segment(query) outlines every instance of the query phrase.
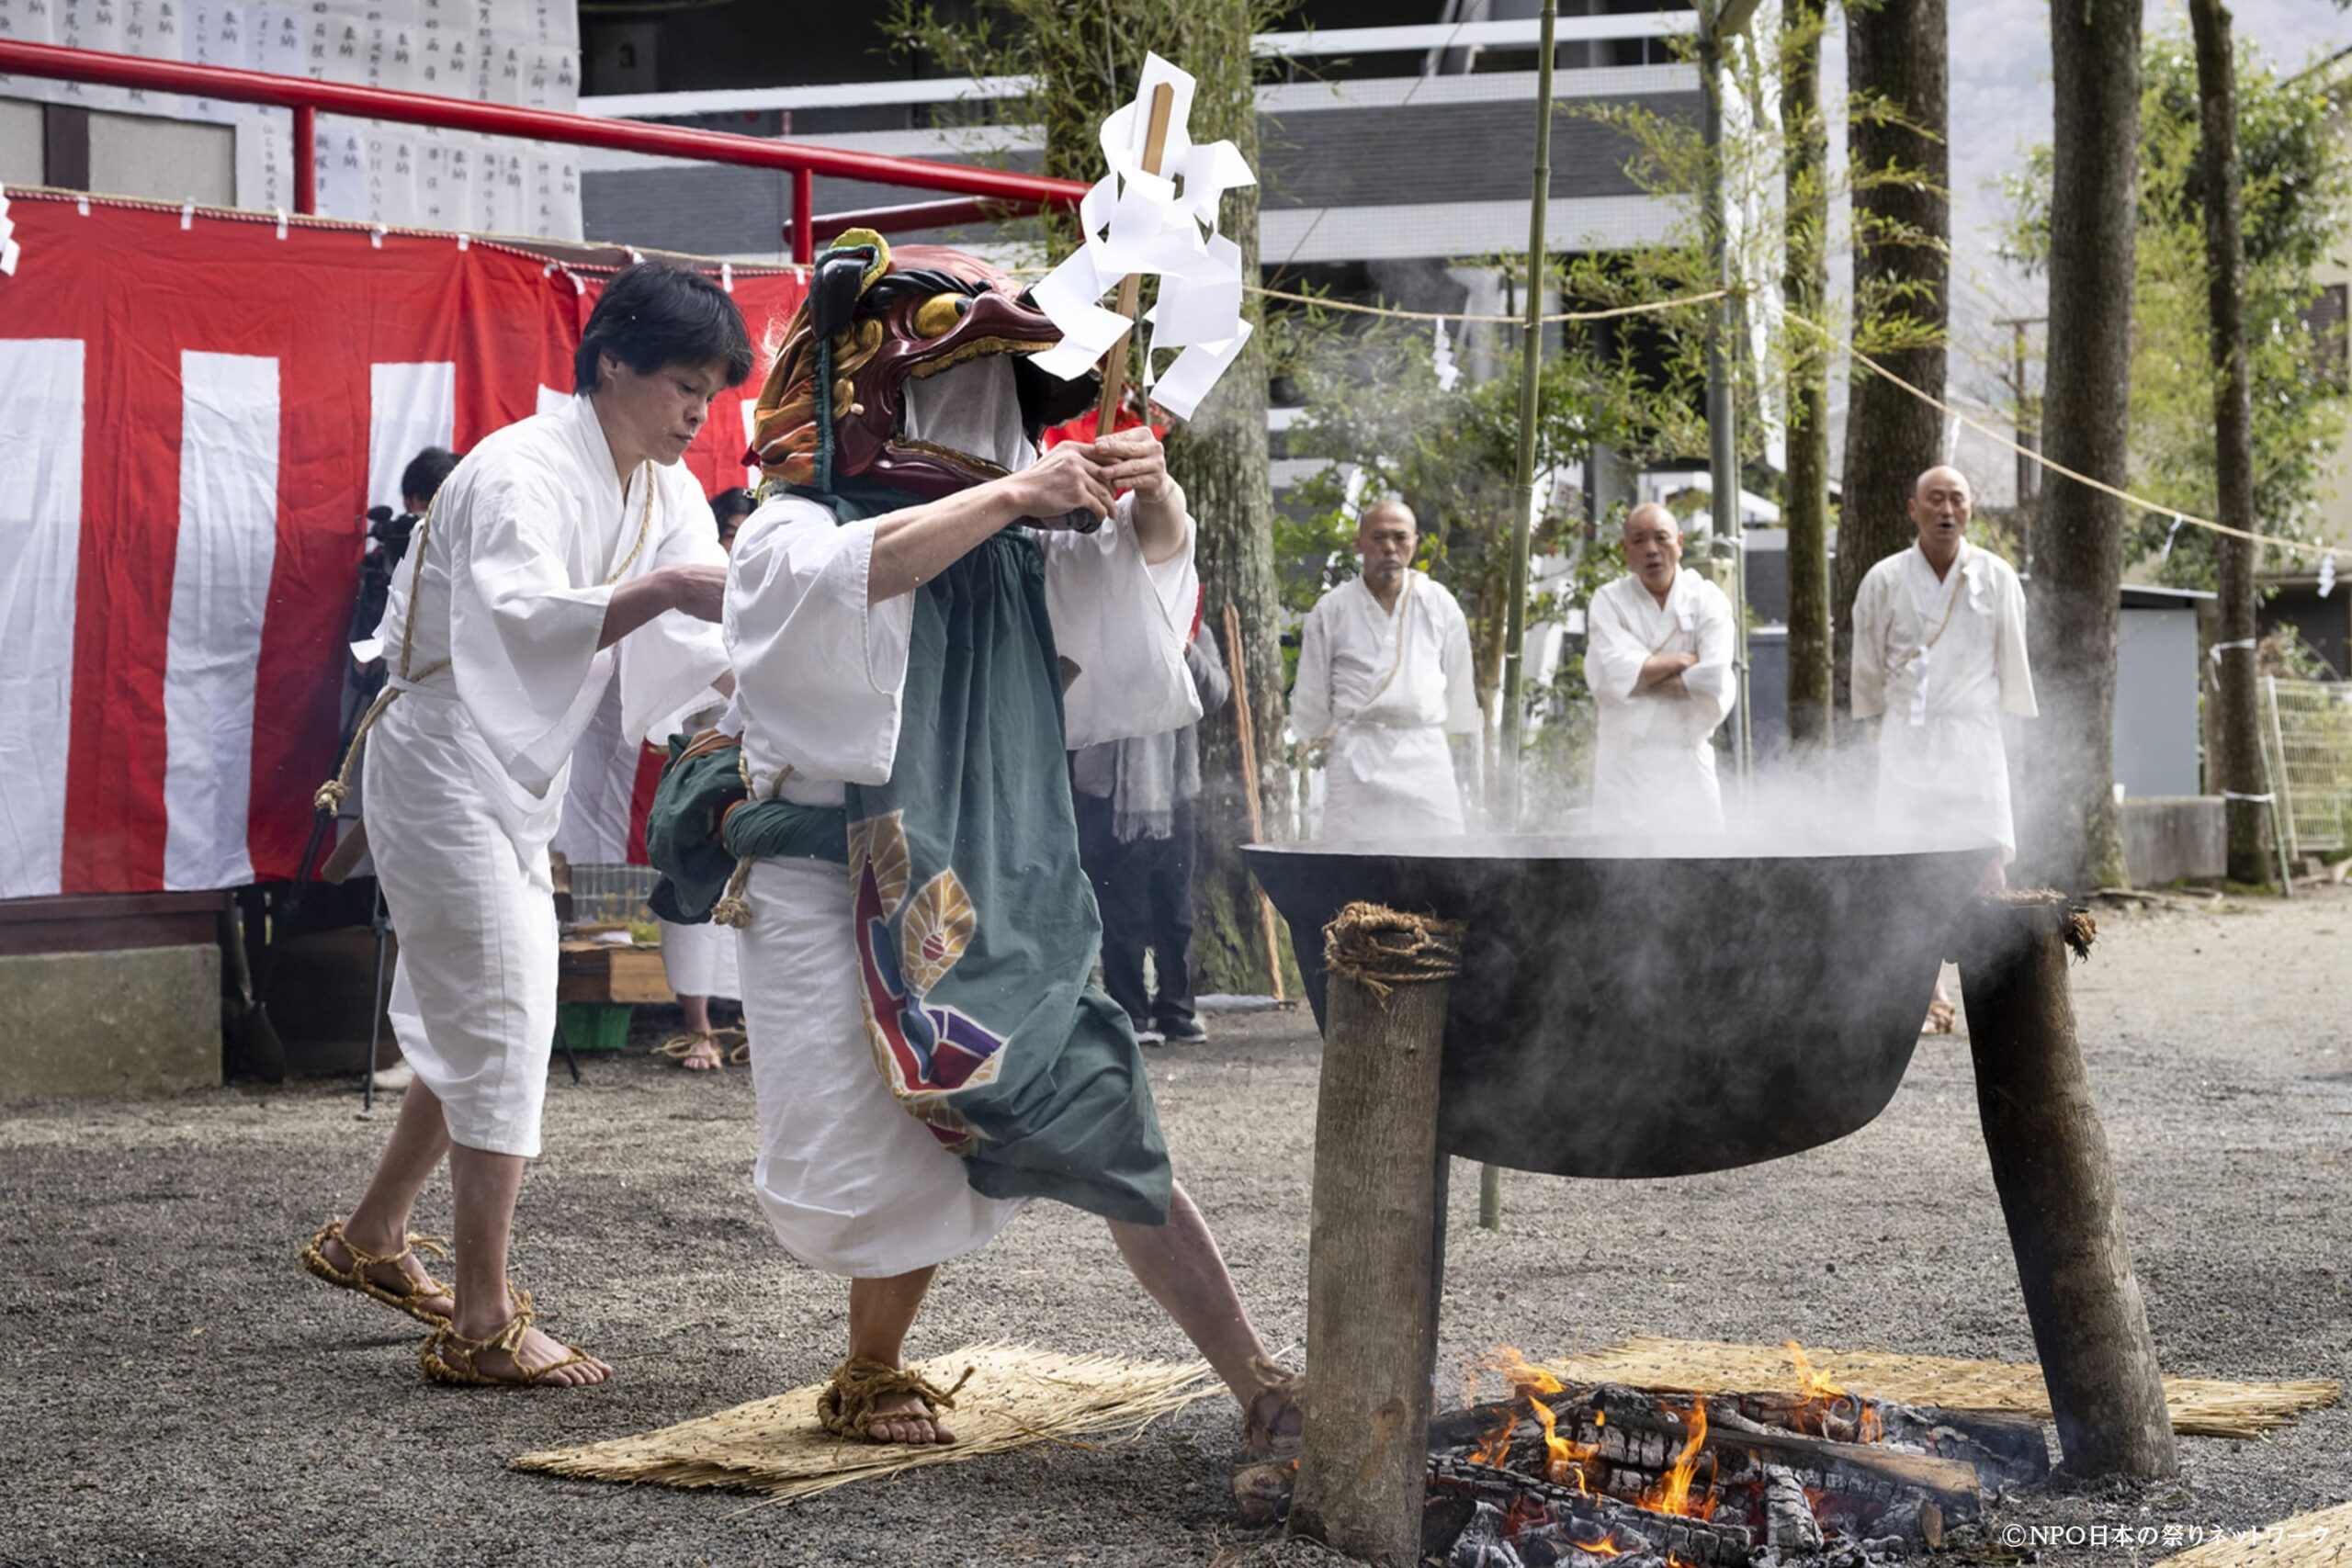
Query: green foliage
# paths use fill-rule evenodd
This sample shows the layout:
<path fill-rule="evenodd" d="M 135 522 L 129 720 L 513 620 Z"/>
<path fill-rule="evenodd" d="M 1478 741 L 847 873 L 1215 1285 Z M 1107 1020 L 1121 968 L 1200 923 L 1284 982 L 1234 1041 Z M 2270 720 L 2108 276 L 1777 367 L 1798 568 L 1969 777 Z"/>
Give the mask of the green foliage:
<path fill-rule="evenodd" d="M 2256 49 L 2242 43 L 2235 60 L 2248 360 L 2253 394 L 2256 525 L 2265 532 L 2301 535 L 2324 491 L 2328 464 L 2345 428 L 2346 392 L 2328 367 L 2340 346 L 2321 342 L 2301 317 L 2319 292 L 2315 274 L 2335 243 L 2352 188 L 2352 158 L 2324 92 L 2283 83 Z M 2213 414 L 2217 375 L 2211 359 L 2199 87 L 2194 50 L 2185 32 L 2176 29 L 2149 37 L 2144 46 L 2133 322 L 2131 489 L 2167 507 L 2211 516 L 2217 493 Z M 2011 211 L 2003 248 L 2032 270 L 2047 265 L 2052 152 L 2041 146 L 2006 184 Z M 2217 573 L 2217 537 L 2200 530 L 2182 530 L 2160 576 L 2176 586 L 2211 587 Z M 2132 522 L 2125 548 L 2135 560 L 2161 551 L 2170 517 L 2143 513 Z"/>

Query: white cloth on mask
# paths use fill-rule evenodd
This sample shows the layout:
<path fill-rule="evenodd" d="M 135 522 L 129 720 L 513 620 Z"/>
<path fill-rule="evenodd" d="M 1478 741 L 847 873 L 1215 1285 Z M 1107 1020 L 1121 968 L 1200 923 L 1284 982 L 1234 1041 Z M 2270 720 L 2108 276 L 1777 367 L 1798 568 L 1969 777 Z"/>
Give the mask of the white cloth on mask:
<path fill-rule="evenodd" d="M 972 1192 L 962 1162 L 897 1103 L 876 1069 L 857 991 L 850 884 L 843 869 L 830 863 L 761 861 L 747 883 L 752 923 L 739 932 L 739 962 L 762 1134 L 752 1187 L 782 1246 L 808 1266 L 841 1276 L 885 1277 L 945 1261 L 987 1243 L 1023 1206 Z M 731 559 L 724 626 L 738 688 L 725 727 L 741 735 L 754 790 L 808 805 L 841 806 L 844 784 L 886 782 L 898 745 L 913 610 L 910 595 L 867 604 L 876 519 L 842 525 L 820 504 L 788 496 L 769 502 L 742 523 Z M 1135 536 L 1131 495 L 1096 534 L 1042 533 L 1047 604 L 1057 650 L 1080 669 L 1064 696 L 1069 747 L 1181 728 L 1200 715 L 1182 654 L 1198 593 L 1190 522 L 1182 551 L 1159 565 L 1147 564 Z M 1020 433 L 1009 363 L 993 356 L 911 385 L 910 433 L 1017 470 L 1035 457 Z"/>
<path fill-rule="evenodd" d="M 1882 716 L 1878 750 L 1877 816 L 1880 827 L 1941 840 L 1981 839 L 1998 842 L 2005 862 L 2015 858 L 2016 840 L 2002 721 L 2005 715 L 2029 718 L 2038 714 L 2028 659 L 2025 597 L 2016 571 L 2004 558 L 1962 541 L 1958 559 L 1941 580 L 1917 546 L 1873 565 L 1859 588 L 1853 612 L 1852 712 L 1857 720 Z"/>
<path fill-rule="evenodd" d="M 1463 831 L 1464 816 L 1447 736 L 1477 734 L 1483 726 L 1475 689 L 1466 620 L 1451 592 L 1420 571 L 1409 569 L 1393 613 L 1357 578 L 1326 593 L 1306 618 L 1293 699 L 1293 730 L 1307 744 L 1329 739 L 1322 838 L 1370 839 Z"/>
<path fill-rule="evenodd" d="M 624 728 L 675 710 L 726 670 L 718 627 L 670 611 L 607 650 L 596 648 L 614 586 L 673 563 L 725 564 L 701 489 L 681 466 L 641 468 L 621 482 L 594 407 L 585 396 L 490 435 L 462 460 L 436 497 L 427 536 L 395 579 L 381 627 L 393 682 L 405 689 L 371 731 L 365 759 L 370 848 L 401 945 L 390 1011 L 405 1057 L 442 1103 L 451 1139 L 467 1147 L 528 1156 L 538 1153 L 540 1109 L 555 1021 L 557 934 L 548 852 L 564 807 L 567 765 L 618 670 Z M 400 675 L 411 595 L 421 593 L 408 677 Z M 642 547 L 631 557 L 651 483 L 653 502 Z"/>
<path fill-rule="evenodd" d="M 1602 832 L 1722 831 L 1724 821 L 1713 736 L 1737 701 L 1732 670 L 1736 626 L 1730 600 L 1718 587 L 1687 567 L 1679 570 L 1664 604 L 1634 576 L 1623 577 L 1596 592 L 1589 608 L 1585 676 L 1598 707 L 1593 795 L 1593 827 Z M 1641 666 L 1656 653 L 1694 652 L 1700 660 L 1681 675 L 1682 695 L 1638 688 Z"/>

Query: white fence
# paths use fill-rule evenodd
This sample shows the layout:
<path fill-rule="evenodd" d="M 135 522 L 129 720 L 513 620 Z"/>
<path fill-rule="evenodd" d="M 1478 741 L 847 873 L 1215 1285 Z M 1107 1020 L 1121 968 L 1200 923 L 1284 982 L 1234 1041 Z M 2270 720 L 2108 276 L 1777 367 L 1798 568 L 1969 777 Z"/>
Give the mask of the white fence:
<path fill-rule="evenodd" d="M 2289 857 L 2340 852 L 2352 848 L 2352 683 L 2264 679 L 2264 742 Z"/>

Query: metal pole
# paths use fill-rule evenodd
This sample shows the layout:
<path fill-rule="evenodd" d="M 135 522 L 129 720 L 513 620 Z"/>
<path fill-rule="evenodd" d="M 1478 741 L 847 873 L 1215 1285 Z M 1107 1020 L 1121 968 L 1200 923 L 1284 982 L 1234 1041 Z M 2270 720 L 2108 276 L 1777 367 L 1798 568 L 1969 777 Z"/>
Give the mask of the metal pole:
<path fill-rule="evenodd" d="M 1703 136 L 1707 152 L 1707 222 L 1713 270 L 1720 287 L 1727 291 L 1716 307 L 1718 323 L 1708 338 L 1706 405 L 1710 436 L 1711 534 L 1731 551 L 1737 719 L 1733 735 L 1736 773 L 1744 784 L 1751 770 L 1744 536 L 1739 510 L 1740 482 L 1732 379 L 1740 321 L 1724 200 L 1722 54 L 1725 8 L 1719 5 L 1702 16 L 1699 48 L 1704 108 Z"/>
<path fill-rule="evenodd" d="M 816 258 L 813 188 L 814 172 L 804 168 L 795 171 L 794 181 L 793 257 L 801 265 L 811 265 Z"/>
<path fill-rule="evenodd" d="M 166 92 L 553 142 L 782 170 L 805 170 L 826 176 L 1004 199 L 1023 207 L 1074 208 L 1090 187 L 1080 182 L 785 141 L 418 94 L 363 85 L 0 39 L 0 73 Z"/>
<path fill-rule="evenodd" d="M 1538 502 L 1535 457 L 1542 351 L 1542 320 L 1546 256 L 1546 214 L 1549 181 L 1556 0 L 1546 0 L 1542 14 L 1535 151 L 1532 175 L 1522 353 L 1519 442 L 1514 492 L 1517 504 L 1513 525 L 1500 721 L 1502 830 L 1515 832 L 1519 825 L 1523 657 L 1532 530 Z M 1480 1225 L 1498 1230 L 1500 1214 L 1500 1169 L 1485 1164 L 1480 1172 Z"/>
<path fill-rule="evenodd" d="M 300 214 L 312 216 L 317 214 L 316 109 L 309 107 L 297 107 L 292 110 L 294 195 L 295 210 Z"/>

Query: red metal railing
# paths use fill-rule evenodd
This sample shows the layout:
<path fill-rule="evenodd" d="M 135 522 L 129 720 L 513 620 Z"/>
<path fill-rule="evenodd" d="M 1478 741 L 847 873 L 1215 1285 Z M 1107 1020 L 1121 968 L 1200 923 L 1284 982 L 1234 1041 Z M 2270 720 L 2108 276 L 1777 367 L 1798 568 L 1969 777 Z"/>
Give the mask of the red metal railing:
<path fill-rule="evenodd" d="M 1088 187 L 1077 182 L 735 134 L 427 96 L 354 85 L 12 40 L 0 40 L 0 73 L 164 92 L 288 108 L 293 115 L 297 210 L 316 212 L 315 118 L 319 112 L 580 146 L 788 171 L 795 175 L 792 234 L 797 260 L 809 262 L 821 227 L 813 213 L 813 181 L 817 175 L 979 197 L 1017 212 L 1076 205 Z"/>

